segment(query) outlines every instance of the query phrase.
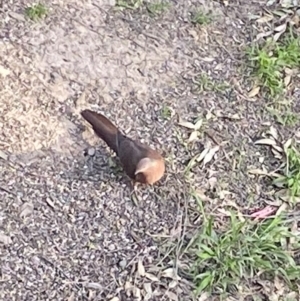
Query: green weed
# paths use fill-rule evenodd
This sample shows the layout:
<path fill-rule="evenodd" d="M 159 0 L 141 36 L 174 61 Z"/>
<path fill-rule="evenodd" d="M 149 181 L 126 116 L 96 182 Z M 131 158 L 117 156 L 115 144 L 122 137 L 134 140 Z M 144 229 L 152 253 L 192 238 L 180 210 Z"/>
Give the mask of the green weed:
<path fill-rule="evenodd" d="M 48 13 L 48 11 L 45 5 L 41 3 L 37 3 L 39 4 L 36 4 L 26 8 L 25 10 L 25 14 L 29 19 L 33 21 L 37 21 L 42 18 L 46 16 Z"/>
<path fill-rule="evenodd" d="M 229 88 L 229 86 L 225 83 L 218 83 L 212 80 L 210 77 L 203 73 L 198 76 L 194 82 L 197 92 L 210 91 L 222 92 Z"/>
<path fill-rule="evenodd" d="M 260 222 L 240 221 L 233 213 L 225 230 L 219 231 L 215 227 L 213 218 L 206 219 L 198 236 L 188 251 L 194 253 L 194 264 L 191 270 L 196 288 L 196 294 L 206 291 L 211 293 L 225 295 L 229 288 L 240 286 L 245 281 L 250 281 L 258 275 L 264 275 L 274 279 L 275 276 L 279 277 L 289 285 L 298 277 L 300 270 L 300 266 L 295 263 L 291 251 L 285 250 L 281 244 L 284 241 L 288 241 L 293 235 L 286 224 L 281 217 L 271 218 Z"/>
<path fill-rule="evenodd" d="M 164 1 L 159 1 L 155 2 L 147 4 L 147 9 L 151 16 L 156 16 L 162 13 L 167 10 L 168 6 L 169 8 L 169 3 L 168 3 Z"/>
<path fill-rule="evenodd" d="M 202 25 L 206 25 L 212 22 L 212 18 L 209 14 L 203 13 L 205 12 L 198 10 L 200 11 L 193 12 L 191 18 L 191 23 L 195 25 L 197 24 Z"/>
<path fill-rule="evenodd" d="M 249 49 L 248 48 L 247 54 L 251 63 L 255 76 L 258 78 L 259 82 L 263 87 L 267 88 L 272 97 L 282 93 L 284 88 L 284 68 L 295 68 L 300 66 L 300 39 L 290 34 L 286 38 L 281 40 L 276 43 L 271 42 L 267 43 L 262 47 L 255 45 Z"/>
<path fill-rule="evenodd" d="M 140 8 L 143 4 L 143 0 L 117 0 L 116 3 L 116 7 L 120 8 L 121 9 L 129 9 L 134 10 Z"/>
<path fill-rule="evenodd" d="M 300 154 L 299 150 L 295 147 L 291 145 L 286 149 L 285 150 L 286 160 L 285 167 L 283 171 L 283 175 L 275 179 L 273 183 L 278 186 L 287 188 L 292 198 L 300 196 Z"/>

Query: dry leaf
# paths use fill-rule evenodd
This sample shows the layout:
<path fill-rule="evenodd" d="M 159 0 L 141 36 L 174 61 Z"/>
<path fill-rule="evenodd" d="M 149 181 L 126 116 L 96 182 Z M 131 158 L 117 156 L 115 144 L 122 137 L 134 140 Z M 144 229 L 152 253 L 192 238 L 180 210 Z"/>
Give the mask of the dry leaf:
<path fill-rule="evenodd" d="M 178 123 L 179 125 L 187 128 L 195 130 L 193 129 L 195 129 L 195 125 L 194 124 L 190 122 L 183 121 Z"/>
<path fill-rule="evenodd" d="M 292 139 L 291 137 L 290 139 L 289 139 L 285 142 L 283 148 L 284 146 L 285 153 L 287 150 L 291 145 L 293 140 Z"/>
<path fill-rule="evenodd" d="M 204 156 L 203 164 L 204 166 L 211 161 L 214 156 L 219 149 L 221 147 L 217 146 L 213 148 L 209 150 L 209 151 L 205 157 Z"/>
<path fill-rule="evenodd" d="M 290 24 L 293 25 L 295 25 L 297 28 L 299 26 L 300 20 L 299 16 L 298 16 L 296 13 L 290 21 Z"/>
<path fill-rule="evenodd" d="M 161 276 L 166 278 L 177 279 L 176 275 L 175 277 L 176 274 L 174 270 L 174 268 L 169 268 L 165 270 L 164 270 L 161 275 Z"/>
<path fill-rule="evenodd" d="M 274 138 L 274 139 L 278 140 L 278 133 L 275 127 L 271 126 L 269 132 Z"/>
<path fill-rule="evenodd" d="M 92 283 L 87 283 L 86 286 L 86 288 L 99 290 L 103 289 L 103 287 L 100 283 L 90 282 Z"/>
<path fill-rule="evenodd" d="M 208 120 L 211 119 L 213 116 L 211 112 L 212 111 L 208 111 L 205 117 L 207 121 Z"/>
<path fill-rule="evenodd" d="M 143 286 L 145 290 L 148 294 L 152 294 L 152 288 L 151 283 L 147 282 L 142 284 L 144 285 Z"/>
<path fill-rule="evenodd" d="M 6 161 L 8 160 L 8 155 L 6 153 L 1 150 L 0 151 L 0 158 L 1 158 Z"/>
<path fill-rule="evenodd" d="M 138 264 L 138 272 L 140 276 L 145 276 L 145 268 L 144 267 L 141 259 L 139 259 Z"/>
<path fill-rule="evenodd" d="M 174 274 L 174 268 L 168 268 L 164 270 L 161 275 L 162 277 L 174 279 L 175 272 Z"/>
<path fill-rule="evenodd" d="M 286 87 L 290 84 L 291 80 L 291 75 L 287 75 L 286 77 L 285 75 L 284 82 L 285 87 Z"/>
<path fill-rule="evenodd" d="M 277 216 L 281 215 L 281 213 L 286 211 L 288 206 L 287 203 L 282 203 L 281 201 L 281 204 L 277 211 L 275 215 Z"/>
<path fill-rule="evenodd" d="M 31 215 L 34 209 L 34 207 L 32 203 L 27 202 L 23 204 L 20 209 L 20 217 L 23 218 L 28 216 Z"/>
<path fill-rule="evenodd" d="M 4 243 L 2 244 L 7 245 L 11 243 L 12 241 L 10 237 L 2 233 L 0 233 L 0 243 Z"/>
<path fill-rule="evenodd" d="M 206 148 L 201 152 L 200 157 L 199 155 L 196 159 L 197 162 L 201 162 L 205 157 L 209 151 L 209 148 Z"/>
<path fill-rule="evenodd" d="M 268 177 L 269 173 L 268 172 L 260 169 L 252 169 L 248 170 L 249 175 L 250 174 L 261 175 L 267 175 Z"/>
<path fill-rule="evenodd" d="M 273 16 L 271 15 L 266 15 L 256 20 L 256 22 L 260 23 L 264 23 L 269 22 L 273 19 Z"/>
<path fill-rule="evenodd" d="M 139 301 L 141 300 L 141 292 L 139 288 L 138 287 L 134 287 L 133 290 L 133 294 L 136 300 Z"/>
<path fill-rule="evenodd" d="M 269 31 L 267 32 L 263 32 L 258 34 L 255 39 L 254 41 L 257 41 L 261 39 L 272 35 L 273 33 L 273 31 Z"/>
<path fill-rule="evenodd" d="M 10 74 L 10 70 L 7 69 L 0 65 L 0 76 L 1 74 L 4 78 L 5 77 Z"/>
<path fill-rule="evenodd" d="M 68 297 L 67 301 L 74 301 L 75 299 L 75 295 L 73 291 L 69 297 Z"/>
<path fill-rule="evenodd" d="M 285 23 L 279 26 L 274 29 L 276 32 L 284 32 L 286 30 L 287 26 L 287 24 Z"/>
<path fill-rule="evenodd" d="M 260 89 L 260 87 L 255 87 L 248 93 L 248 97 L 251 98 L 255 96 L 259 93 Z"/>
<path fill-rule="evenodd" d="M 276 151 L 280 153 L 284 151 L 283 150 L 280 146 L 276 145 L 272 146 L 272 148 L 276 150 Z"/>
<path fill-rule="evenodd" d="M 54 203 L 52 201 L 48 196 L 46 199 L 47 204 L 52 208 L 54 209 L 55 207 Z"/>
<path fill-rule="evenodd" d="M 145 277 L 154 282 L 157 281 L 155 282 L 159 282 L 159 278 L 154 275 L 149 273 L 145 273 Z"/>
<path fill-rule="evenodd" d="M 203 123 L 203 120 L 201 119 L 197 121 L 194 127 L 196 129 L 194 130 L 199 130 L 201 127 Z"/>
<path fill-rule="evenodd" d="M 263 139 L 258 140 L 253 144 L 258 145 L 276 145 L 276 142 L 272 139 L 265 138 Z"/>
<path fill-rule="evenodd" d="M 190 136 L 188 140 L 188 142 L 191 142 L 196 140 L 198 136 L 198 131 L 193 131 Z"/>
<path fill-rule="evenodd" d="M 205 293 L 202 293 L 198 299 L 198 301 L 206 301 L 209 297 L 209 293 L 207 292 L 203 292 Z"/>
<path fill-rule="evenodd" d="M 169 288 L 175 288 L 177 285 L 178 284 L 176 280 L 172 280 L 169 284 Z"/>
<path fill-rule="evenodd" d="M 168 291 L 165 293 L 168 297 L 170 301 L 171 300 L 178 301 L 178 296 L 174 293 L 170 291 Z"/>
<path fill-rule="evenodd" d="M 276 33 L 273 37 L 273 39 L 276 43 L 278 41 L 281 36 L 284 32 L 285 31 L 283 31 Z"/>

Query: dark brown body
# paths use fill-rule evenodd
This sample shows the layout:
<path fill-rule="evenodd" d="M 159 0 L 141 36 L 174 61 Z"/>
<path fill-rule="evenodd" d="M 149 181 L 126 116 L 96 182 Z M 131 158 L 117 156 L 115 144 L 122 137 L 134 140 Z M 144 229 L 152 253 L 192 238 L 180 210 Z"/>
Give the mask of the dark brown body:
<path fill-rule="evenodd" d="M 126 173 L 129 177 L 137 182 L 148 184 L 152 184 L 161 179 L 165 171 L 165 163 L 163 157 L 156 151 L 138 141 L 133 140 L 126 136 L 111 122 L 103 115 L 90 110 L 85 110 L 80 113 L 84 119 L 92 125 L 93 129 L 98 136 L 105 141 L 108 146 L 116 153 L 120 160 Z"/>

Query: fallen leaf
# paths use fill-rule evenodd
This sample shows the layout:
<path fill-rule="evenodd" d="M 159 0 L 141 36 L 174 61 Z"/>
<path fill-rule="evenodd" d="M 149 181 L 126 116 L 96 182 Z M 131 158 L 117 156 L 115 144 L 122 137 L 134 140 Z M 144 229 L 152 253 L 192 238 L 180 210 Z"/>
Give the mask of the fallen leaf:
<path fill-rule="evenodd" d="M 285 31 L 283 31 L 276 33 L 273 37 L 273 39 L 276 43 L 278 41 L 281 36 L 284 32 Z"/>
<path fill-rule="evenodd" d="M 169 288 L 175 288 L 177 285 L 178 284 L 176 280 L 172 280 L 169 284 Z"/>
<path fill-rule="evenodd" d="M 248 170 L 249 175 L 250 174 L 261 175 L 267 175 L 268 177 L 269 173 L 268 172 L 260 169 L 252 169 Z"/>
<path fill-rule="evenodd" d="M 290 147 L 292 144 L 293 139 L 291 138 L 290 138 L 284 143 L 283 148 L 284 146 L 284 151 L 286 152 L 289 147 L 290 149 Z"/>
<path fill-rule="evenodd" d="M 273 145 L 272 148 L 273 148 L 278 152 L 280 153 L 284 151 L 283 150 L 280 146 L 276 145 Z"/>
<path fill-rule="evenodd" d="M 163 277 L 173 279 L 177 279 L 176 275 L 175 277 L 176 274 L 174 268 L 169 268 L 165 270 L 164 270 L 161 275 Z"/>
<path fill-rule="evenodd" d="M 273 16 L 271 15 L 266 15 L 256 20 L 256 22 L 260 23 L 264 23 L 269 22 L 273 19 Z"/>
<path fill-rule="evenodd" d="M 287 203 L 284 203 L 280 202 L 282 203 L 278 209 L 276 213 L 276 217 L 277 216 L 281 215 L 281 213 L 286 211 L 288 206 Z"/>
<path fill-rule="evenodd" d="M 20 217 L 23 218 L 28 216 L 31 215 L 34 209 L 34 207 L 32 203 L 27 202 L 23 204 L 20 209 Z"/>
<path fill-rule="evenodd" d="M 198 301 L 206 301 L 209 297 L 209 293 L 207 292 L 203 292 L 205 293 L 202 293 L 198 299 Z"/>
<path fill-rule="evenodd" d="M 54 209 L 55 207 L 54 203 L 52 201 L 48 196 L 46 199 L 47 204 L 52 208 Z"/>
<path fill-rule="evenodd" d="M 258 140 L 253 144 L 258 145 L 276 145 L 276 142 L 272 139 L 265 138 L 263 139 Z"/>
<path fill-rule="evenodd" d="M 205 117 L 207 121 L 208 120 L 211 119 L 213 116 L 211 112 L 212 111 L 208 111 Z"/>
<path fill-rule="evenodd" d="M 295 14 L 290 21 L 290 24 L 295 25 L 297 28 L 299 26 L 300 20 L 299 16 L 296 14 Z"/>
<path fill-rule="evenodd" d="M 206 156 L 205 156 L 203 160 L 203 164 L 204 166 L 211 161 L 214 156 L 219 149 L 221 147 L 217 146 L 213 148 L 209 150 L 209 151 Z"/>
<path fill-rule="evenodd" d="M 4 78 L 5 77 L 10 74 L 10 70 L 7 69 L 0 65 L 0 76 L 1 74 Z"/>
<path fill-rule="evenodd" d="M 191 129 L 195 130 L 193 129 L 195 129 L 195 125 L 193 123 L 189 122 L 182 121 L 182 122 L 177 123 L 180 124 L 178 125 Z"/>
<path fill-rule="evenodd" d="M 285 75 L 284 82 L 285 87 L 286 87 L 290 84 L 291 80 L 291 75 L 287 75 L 286 77 Z"/>
<path fill-rule="evenodd" d="M 201 119 L 199 120 L 198 120 L 194 126 L 195 130 L 197 130 L 198 131 L 201 127 L 203 123 L 203 120 Z"/>
<path fill-rule="evenodd" d="M 145 277 L 154 282 L 159 282 L 159 278 L 154 275 L 149 273 L 145 273 Z"/>
<path fill-rule="evenodd" d="M 140 276 L 145 276 L 145 268 L 144 267 L 141 259 L 139 259 L 138 264 L 138 272 Z"/>
<path fill-rule="evenodd" d="M 266 206 L 266 207 L 258 211 L 253 213 L 249 216 L 253 217 L 257 218 L 255 219 L 265 218 L 269 216 L 276 211 L 276 207 L 268 206 Z"/>
<path fill-rule="evenodd" d="M 274 139 L 278 140 L 278 133 L 275 127 L 273 126 L 271 126 L 269 132 L 273 137 Z"/>
<path fill-rule="evenodd" d="M 10 237 L 2 233 L 0 233 L 0 242 L 4 244 L 5 245 L 9 245 L 12 241 Z"/>
<path fill-rule="evenodd" d="M 86 286 L 86 288 L 99 290 L 103 289 L 103 287 L 100 283 L 90 282 L 92 283 L 87 283 Z"/>
<path fill-rule="evenodd" d="M 142 284 L 144 285 L 143 286 L 145 290 L 148 294 L 152 294 L 152 288 L 151 283 L 147 282 Z"/>
<path fill-rule="evenodd" d="M 6 153 L 1 150 L 0 151 L 0 158 L 1 158 L 6 161 L 8 160 L 8 155 Z"/>
<path fill-rule="evenodd" d="M 201 162 L 207 154 L 209 152 L 209 148 L 205 148 L 201 153 L 196 159 L 197 162 Z"/>
<path fill-rule="evenodd" d="M 273 33 L 273 31 L 269 31 L 267 32 L 263 32 L 258 34 L 255 39 L 254 41 L 257 41 L 261 39 L 272 35 Z"/>
<path fill-rule="evenodd" d="M 285 23 L 273 29 L 277 32 L 284 32 L 286 30 L 287 26 L 287 24 Z"/>
<path fill-rule="evenodd" d="M 199 154 L 195 155 L 188 163 L 187 168 L 186 166 L 185 171 L 186 172 L 192 169 L 196 164 L 197 161 L 198 163 L 198 160 Z"/>
<path fill-rule="evenodd" d="M 135 300 L 140 301 L 141 299 L 141 292 L 139 288 L 135 286 L 133 289 L 133 295 L 135 298 Z"/>
<path fill-rule="evenodd" d="M 274 147 L 273 145 L 271 151 L 272 152 L 274 157 L 277 159 L 281 159 L 282 157 L 282 155 L 281 152 L 282 154 L 281 150 L 279 153 Z"/>
<path fill-rule="evenodd" d="M 198 136 L 198 131 L 193 131 L 190 136 L 188 140 L 188 142 L 191 142 L 196 140 Z"/>
<path fill-rule="evenodd" d="M 178 301 L 178 296 L 174 293 L 170 291 L 167 291 L 165 294 L 168 296 L 169 300 Z"/>

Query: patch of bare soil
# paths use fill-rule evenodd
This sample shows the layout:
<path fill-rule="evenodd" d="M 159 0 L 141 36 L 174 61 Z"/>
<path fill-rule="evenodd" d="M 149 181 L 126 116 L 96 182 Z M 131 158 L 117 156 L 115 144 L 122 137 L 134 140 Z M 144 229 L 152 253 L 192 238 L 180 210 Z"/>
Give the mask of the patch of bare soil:
<path fill-rule="evenodd" d="M 188 277 L 181 273 L 180 258 L 176 261 L 169 258 L 168 252 L 176 253 L 177 243 L 197 229 L 199 218 L 195 202 L 190 193 L 190 187 L 208 194 L 217 200 L 214 207 L 221 201 L 243 204 L 246 209 L 252 196 L 255 203 L 261 203 L 264 193 L 243 169 L 261 156 L 252 140 L 264 128 L 265 120 L 258 113 L 258 104 L 245 100 L 243 81 L 239 72 L 242 59 L 241 47 L 250 39 L 251 30 L 247 23 L 247 12 L 260 10 L 258 1 L 241 1 L 225 5 L 211 1 L 170 1 L 170 6 L 162 15 L 152 18 L 145 9 L 115 11 L 111 1 L 44 1 L 51 10 L 45 20 L 35 23 L 25 20 L 24 9 L 31 1 L 5 1 L 1 10 L 0 71 L 1 80 L 0 117 L 0 234 L 1 282 L 0 299 L 6 300 L 192 300 L 193 286 Z M 131 193 L 126 177 L 104 144 L 89 131 L 78 113 L 85 107 L 101 111 L 133 138 L 139 138 L 161 150 L 167 157 L 167 173 L 162 182 L 154 187 L 141 188 L 136 199 Z M 205 167 L 195 167 L 187 180 L 184 172 L 187 162 L 208 143 L 220 147 L 218 159 Z M 178 118 L 191 121 L 200 116 L 206 119 L 203 134 L 197 142 L 188 146 L 183 142 L 191 132 L 177 125 Z M 190 21 L 190 12 L 200 6 L 214 16 L 213 22 L 205 26 L 193 26 Z M 197 81 L 203 74 L 215 83 L 213 88 L 201 87 Z M 168 116 L 164 113 L 166 107 L 173 113 Z"/>

